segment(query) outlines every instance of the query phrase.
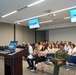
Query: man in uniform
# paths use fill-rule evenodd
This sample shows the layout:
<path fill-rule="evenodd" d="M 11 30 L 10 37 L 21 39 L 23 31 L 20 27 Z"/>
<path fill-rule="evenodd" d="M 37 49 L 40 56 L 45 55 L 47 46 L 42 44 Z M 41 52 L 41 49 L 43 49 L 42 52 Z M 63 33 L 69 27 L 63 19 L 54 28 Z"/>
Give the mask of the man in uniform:
<path fill-rule="evenodd" d="M 68 55 L 66 51 L 64 49 L 64 44 L 60 44 L 60 50 L 59 50 L 56 52 L 54 57 L 52 57 L 50 56 L 49 58 L 52 62 L 54 65 L 54 72 L 53 70 L 54 75 L 58 75 L 59 74 L 59 70 L 60 66 L 67 64 L 66 63 L 66 62 Z"/>

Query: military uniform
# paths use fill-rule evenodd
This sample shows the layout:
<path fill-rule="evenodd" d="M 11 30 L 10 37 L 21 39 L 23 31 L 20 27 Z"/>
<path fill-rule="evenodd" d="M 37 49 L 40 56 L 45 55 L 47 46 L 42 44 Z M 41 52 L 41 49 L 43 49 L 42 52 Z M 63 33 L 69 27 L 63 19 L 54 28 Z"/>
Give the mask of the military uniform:
<path fill-rule="evenodd" d="M 55 54 L 55 56 L 53 57 L 50 56 L 49 59 L 53 62 L 54 66 L 54 73 L 53 71 L 54 75 L 58 75 L 59 74 L 59 70 L 60 66 L 67 64 L 66 63 L 66 62 L 68 55 L 66 51 L 64 50 L 58 50 Z"/>

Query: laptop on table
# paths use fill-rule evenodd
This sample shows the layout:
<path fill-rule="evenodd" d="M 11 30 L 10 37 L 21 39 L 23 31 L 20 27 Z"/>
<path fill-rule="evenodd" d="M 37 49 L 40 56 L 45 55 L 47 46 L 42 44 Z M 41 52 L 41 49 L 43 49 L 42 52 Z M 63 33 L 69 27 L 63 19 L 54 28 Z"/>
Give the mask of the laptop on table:
<path fill-rule="evenodd" d="M 19 41 L 11 41 L 9 45 L 8 50 L 2 51 L 0 51 L 0 53 L 5 54 L 11 53 L 15 52 L 18 42 Z"/>
<path fill-rule="evenodd" d="M 8 48 L 9 52 L 11 53 L 15 52 L 18 42 L 19 41 L 11 41 Z"/>

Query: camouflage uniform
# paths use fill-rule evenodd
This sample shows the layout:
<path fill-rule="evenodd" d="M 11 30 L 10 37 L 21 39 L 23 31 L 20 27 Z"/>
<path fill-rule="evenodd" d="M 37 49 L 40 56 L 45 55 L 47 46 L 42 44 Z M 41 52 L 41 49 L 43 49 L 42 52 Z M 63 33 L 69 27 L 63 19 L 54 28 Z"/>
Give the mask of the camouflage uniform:
<path fill-rule="evenodd" d="M 53 71 L 54 75 L 58 75 L 59 74 L 59 70 L 60 66 L 67 64 L 66 63 L 67 57 L 68 55 L 66 51 L 64 50 L 58 50 L 55 54 L 55 56 L 53 57 L 50 56 L 49 59 L 53 62 L 54 66 L 54 73 Z M 59 62 L 56 60 L 59 59 Z"/>

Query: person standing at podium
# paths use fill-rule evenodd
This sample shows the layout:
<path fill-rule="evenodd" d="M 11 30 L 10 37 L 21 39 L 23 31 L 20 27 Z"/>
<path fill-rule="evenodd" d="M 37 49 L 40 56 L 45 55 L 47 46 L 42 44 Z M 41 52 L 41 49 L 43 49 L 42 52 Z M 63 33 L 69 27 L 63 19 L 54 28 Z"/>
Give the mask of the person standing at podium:
<path fill-rule="evenodd" d="M 27 59 L 26 59 L 29 66 L 26 68 L 28 69 L 32 67 L 33 65 L 33 61 L 30 60 L 34 57 L 32 56 L 33 52 L 33 49 L 31 45 L 30 44 L 29 42 L 28 44 L 28 49 L 29 55 L 27 57 Z"/>

